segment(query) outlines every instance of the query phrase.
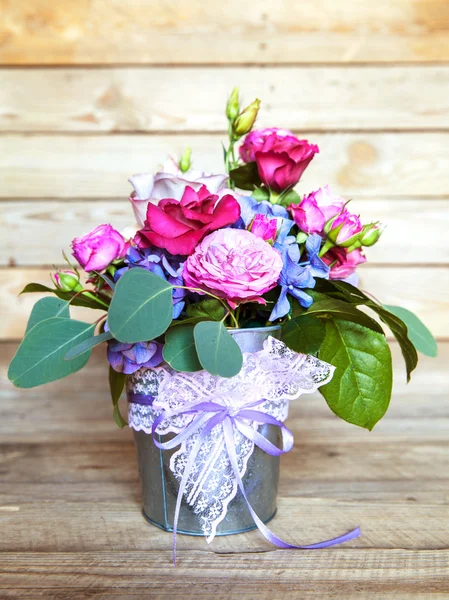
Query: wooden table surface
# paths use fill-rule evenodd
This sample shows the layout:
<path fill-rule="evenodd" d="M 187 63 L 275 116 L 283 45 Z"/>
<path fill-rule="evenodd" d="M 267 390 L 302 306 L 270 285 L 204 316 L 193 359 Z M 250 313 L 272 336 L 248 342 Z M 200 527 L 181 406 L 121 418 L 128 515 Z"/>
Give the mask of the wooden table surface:
<path fill-rule="evenodd" d="M 342 546 L 316 551 L 282 551 L 268 544 L 257 531 L 214 540 L 209 546 L 203 538 L 178 537 L 178 568 L 172 567 L 172 536 L 146 523 L 141 514 L 139 485 L 135 451 L 130 430 L 119 431 L 112 421 L 103 350 L 97 350 L 84 372 L 35 390 L 19 391 L 8 384 L 5 371 L 17 344 L 1 344 L 0 461 L 0 598 L 92 599 L 147 598 L 314 598 L 420 598 L 449 598 L 449 377 L 448 373 L 449 343 L 442 343 L 437 360 L 423 359 L 411 385 L 405 386 L 398 348 L 393 348 L 397 372 L 394 397 L 387 417 L 370 433 L 342 422 L 333 416 L 319 395 L 305 396 L 292 405 L 289 424 L 295 435 L 295 448 L 282 459 L 278 514 L 270 526 L 279 536 L 302 545 L 335 536 L 360 525 L 363 536 Z"/>

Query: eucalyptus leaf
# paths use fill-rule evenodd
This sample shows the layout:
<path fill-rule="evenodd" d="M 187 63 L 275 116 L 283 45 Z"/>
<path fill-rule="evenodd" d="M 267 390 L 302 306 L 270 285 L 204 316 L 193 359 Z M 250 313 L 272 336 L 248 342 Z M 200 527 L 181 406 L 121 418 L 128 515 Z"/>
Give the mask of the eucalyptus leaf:
<path fill-rule="evenodd" d="M 204 321 L 197 324 L 194 329 L 195 346 L 199 360 L 203 368 L 213 375 L 217 375 L 223 377 L 232 377 L 236 375 L 240 372 L 243 362 L 243 357 L 239 346 L 221 322 Z"/>
<path fill-rule="evenodd" d="M 163 349 L 163 358 L 171 367 L 177 371 L 188 372 L 193 372 L 201 370 L 202 366 L 199 360 L 195 346 L 194 331 L 194 325 L 186 325 L 169 329 L 165 335 L 165 343 Z"/>
<path fill-rule="evenodd" d="M 288 347 L 298 353 L 313 354 L 317 353 L 325 337 L 326 331 L 325 323 L 318 318 L 306 314 L 292 319 L 285 322 L 282 327 L 282 339 Z"/>
<path fill-rule="evenodd" d="M 84 367 L 90 357 L 91 351 L 87 352 L 72 361 L 65 361 L 64 357 L 71 348 L 93 335 L 95 325 L 88 324 L 80 321 L 58 317 L 54 317 L 37 323 L 25 336 L 9 366 L 8 377 L 15 386 L 21 388 L 30 388 L 60 379 L 77 371 Z"/>
<path fill-rule="evenodd" d="M 117 283 L 108 314 L 108 326 L 114 338 L 123 343 L 133 343 L 152 340 L 164 333 L 171 323 L 173 316 L 172 294 L 173 286 L 163 279 L 146 270 L 135 268 L 124 273 Z"/>
<path fill-rule="evenodd" d="M 384 336 L 355 323 L 339 320 L 329 320 L 326 324 L 326 335 L 319 352 L 319 358 L 337 367 L 332 380 L 319 390 L 334 413 L 347 422 L 372 430 L 374 426 L 384 415 L 389 405 L 392 387 L 392 363 L 390 349 Z"/>
<path fill-rule="evenodd" d="M 108 331 L 107 331 L 100 334 L 87 339 L 73 347 L 69 350 L 65 356 L 65 360 L 71 360 L 98 345 L 108 340 L 113 338 L 112 334 Z"/>
<path fill-rule="evenodd" d="M 119 401 L 123 391 L 126 381 L 126 375 L 123 373 L 116 372 L 110 365 L 109 370 L 109 382 L 111 397 L 113 404 L 113 416 L 114 420 L 118 427 L 122 428 L 127 425 L 127 421 L 123 417 L 120 412 L 119 405 Z"/>
<path fill-rule="evenodd" d="M 256 162 L 250 162 L 236 168 L 230 171 L 229 175 L 231 179 L 238 188 L 246 190 L 253 190 L 261 186 L 261 182 Z"/>
<path fill-rule="evenodd" d="M 186 310 L 188 317 L 193 317 L 217 321 L 221 321 L 224 317 L 226 313 L 226 309 L 222 302 L 214 298 L 208 298 L 197 303 L 188 305 Z"/>
<path fill-rule="evenodd" d="M 38 323 L 49 318 L 55 317 L 66 318 L 70 318 L 69 306 L 67 302 L 58 298 L 52 297 L 47 297 L 39 300 L 34 305 L 27 324 L 26 333 Z"/>
<path fill-rule="evenodd" d="M 382 327 L 373 319 L 358 309 L 350 303 L 334 298 L 324 297 L 321 293 L 318 299 L 307 309 L 306 315 L 313 315 L 322 318 L 332 318 L 345 320 L 360 324 L 379 333 L 383 333 Z M 310 294 L 315 298 L 317 298 L 316 293 L 310 289 Z"/>
<path fill-rule="evenodd" d="M 408 333 L 408 337 L 418 351 L 429 357 L 436 357 L 438 352 L 437 342 L 432 334 L 420 319 L 412 312 L 404 308 L 397 306 L 384 305 L 384 308 L 402 320 L 407 327 Z"/>
<path fill-rule="evenodd" d="M 84 294 L 78 294 L 75 292 L 65 292 L 37 283 L 31 283 L 26 285 L 19 295 L 26 293 L 51 293 L 55 295 L 59 298 L 68 302 L 73 306 L 79 306 L 99 310 L 107 310 L 107 303 L 106 299 L 98 301 L 91 297 L 87 296 Z M 102 306 L 101 301 L 106 302 L 106 306 Z"/>

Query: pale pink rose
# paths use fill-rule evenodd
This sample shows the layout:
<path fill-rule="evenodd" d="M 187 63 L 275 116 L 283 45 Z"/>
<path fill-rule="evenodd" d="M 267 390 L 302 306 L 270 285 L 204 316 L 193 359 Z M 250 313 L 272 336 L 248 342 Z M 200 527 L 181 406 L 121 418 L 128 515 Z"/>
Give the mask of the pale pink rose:
<path fill-rule="evenodd" d="M 345 210 L 338 215 L 332 223 L 332 227 L 328 235 L 329 239 L 337 245 L 350 244 L 349 240 L 361 232 L 363 228 L 362 224 L 358 216 Z"/>
<path fill-rule="evenodd" d="M 250 231 L 255 235 L 266 241 L 274 241 L 276 238 L 278 225 L 276 219 L 270 219 L 266 216 L 262 214 L 256 214 L 252 223 L 250 227 Z"/>
<path fill-rule="evenodd" d="M 87 271 L 100 271 L 108 267 L 113 260 L 124 257 L 129 246 L 121 234 L 108 224 L 104 224 L 98 226 L 91 232 L 80 238 L 75 238 L 72 242 L 73 255 L 82 267 Z"/>
<path fill-rule="evenodd" d="M 338 196 L 333 195 L 328 185 L 313 192 L 307 196 L 298 204 L 293 204 L 288 207 L 291 212 L 295 222 L 302 231 L 309 234 L 314 233 L 322 233 L 325 223 L 343 211 L 345 203 L 344 199 Z"/>
<path fill-rule="evenodd" d="M 226 300 L 233 310 L 241 302 L 257 302 L 265 305 L 265 301 L 261 296 L 276 285 L 283 266 L 281 254 L 269 244 L 249 231 L 228 228 L 218 230 L 208 235 L 197 247 L 195 251 L 185 262 L 183 274 L 184 281 L 186 286 L 208 291 Z"/>
<path fill-rule="evenodd" d="M 157 205 L 160 199 L 168 199 L 180 201 L 187 186 L 191 187 L 197 193 L 204 184 L 211 193 L 220 195 L 220 191 L 224 191 L 228 177 L 226 174 L 208 174 L 192 170 L 182 173 L 173 160 L 163 166 L 168 170 L 152 174 L 147 173 L 135 175 L 129 179 L 134 188 L 130 198 L 131 202 L 137 222 L 140 228 L 144 226 L 147 213 L 147 207 L 150 202 Z"/>
<path fill-rule="evenodd" d="M 356 249 L 348 253 L 346 248 L 334 247 L 327 252 L 321 259 L 328 265 L 333 265 L 331 268 L 329 278 L 338 280 L 345 279 L 354 274 L 357 266 L 367 261 L 362 250 Z"/>

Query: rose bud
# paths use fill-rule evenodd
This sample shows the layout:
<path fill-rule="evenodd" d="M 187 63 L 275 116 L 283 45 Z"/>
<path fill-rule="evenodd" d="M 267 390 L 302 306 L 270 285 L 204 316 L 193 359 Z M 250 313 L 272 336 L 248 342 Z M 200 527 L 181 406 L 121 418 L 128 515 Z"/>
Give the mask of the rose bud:
<path fill-rule="evenodd" d="M 275 240 L 277 235 L 277 219 L 270 219 L 266 216 L 262 214 L 256 214 L 251 224 L 250 225 L 249 230 L 255 235 L 272 244 Z"/>
<path fill-rule="evenodd" d="M 363 231 L 359 239 L 360 245 L 368 247 L 374 245 L 378 240 L 383 233 L 384 227 L 378 223 L 372 223 L 363 227 Z"/>
<path fill-rule="evenodd" d="M 59 270 L 53 275 L 55 286 L 63 292 L 68 292 L 73 291 L 77 292 L 82 290 L 83 288 L 80 283 L 79 275 L 75 271 L 69 270 Z"/>
<path fill-rule="evenodd" d="M 256 120 L 258 113 L 260 105 L 260 101 L 261 100 L 257 99 L 243 110 L 241 114 L 237 116 L 234 122 L 233 127 L 233 131 L 237 138 L 239 138 L 246 134 L 250 132 Z"/>
<path fill-rule="evenodd" d="M 344 209 L 341 213 L 331 220 L 330 227 L 326 223 L 325 231 L 327 232 L 329 240 L 336 246 L 345 247 L 349 247 L 359 240 L 360 234 L 363 229 L 362 225 L 358 216 Z"/>
<path fill-rule="evenodd" d="M 107 268 L 112 261 L 124 257 L 129 246 L 121 234 L 108 224 L 104 224 L 97 227 L 91 232 L 80 238 L 75 238 L 72 242 L 73 255 L 79 263 L 87 272 L 92 271 L 101 271 Z"/>
<path fill-rule="evenodd" d="M 191 167 L 191 148 L 187 147 L 185 151 L 183 153 L 181 158 L 179 162 L 179 168 L 183 174 L 189 171 Z"/>
<path fill-rule="evenodd" d="M 238 87 L 234 87 L 233 91 L 232 91 L 227 104 L 226 109 L 226 116 L 229 121 L 233 122 L 239 113 L 240 108 L 239 97 L 239 92 Z"/>

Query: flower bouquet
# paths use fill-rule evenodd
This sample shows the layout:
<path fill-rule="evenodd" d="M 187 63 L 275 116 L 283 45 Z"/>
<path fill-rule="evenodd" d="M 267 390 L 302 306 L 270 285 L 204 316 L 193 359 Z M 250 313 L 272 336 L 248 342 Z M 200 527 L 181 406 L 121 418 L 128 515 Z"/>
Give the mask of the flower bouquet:
<path fill-rule="evenodd" d="M 394 334 L 403 352 L 408 379 L 417 364 L 417 349 L 434 356 L 437 344 L 420 320 L 406 309 L 383 305 L 357 287 L 356 267 L 366 261 L 364 249 L 378 242 L 383 228 L 378 222 L 364 223 L 350 209 L 349 203 L 326 187 L 301 195 L 293 189 L 320 149 L 280 128 L 253 129 L 259 108 L 258 99 L 241 111 L 237 88 L 233 91 L 226 106 L 229 138 L 224 150 L 225 173 L 207 174 L 192 170 L 190 148 L 178 160 L 170 159 L 159 173 L 133 175 L 130 200 L 138 226 L 130 233 L 120 233 L 107 223 L 72 241 L 73 254 L 86 276 L 65 257 L 69 268 L 53 273 L 53 288 L 31 282 L 22 292 L 49 292 L 55 296 L 40 299 L 33 308 L 23 340 L 9 367 L 9 378 L 17 387 L 30 388 L 73 374 L 85 366 L 94 346 L 106 342 L 114 420 L 121 428 L 127 424 L 119 409 L 119 399 L 126 386 L 128 402 L 128 425 L 135 431 L 146 518 L 163 529 L 212 537 L 258 527 L 267 539 L 282 547 L 296 547 L 277 538 L 264 524 L 275 514 L 279 456 L 292 448 L 293 436 L 284 424 L 291 400 L 319 389 L 332 412 L 346 421 L 371 430 L 388 409 L 392 386 L 392 359 L 384 328 Z M 88 307 L 102 312 L 93 324 L 71 319 L 69 305 Z M 357 528 L 345 536 L 310 546 L 322 547 L 358 536 Z"/>

